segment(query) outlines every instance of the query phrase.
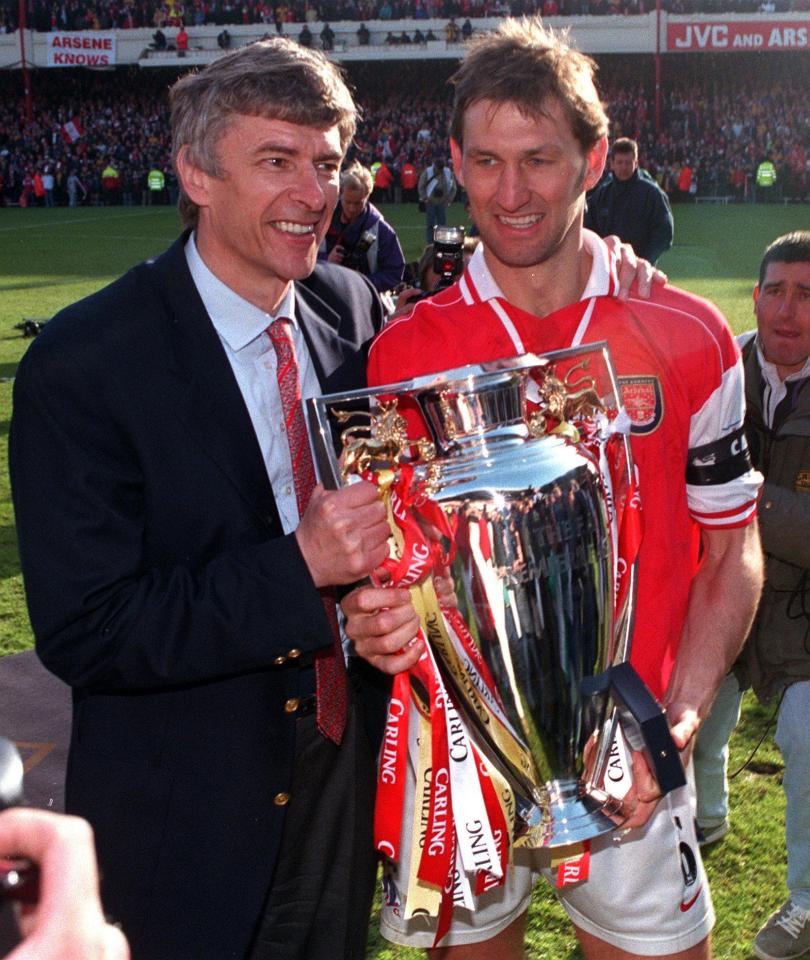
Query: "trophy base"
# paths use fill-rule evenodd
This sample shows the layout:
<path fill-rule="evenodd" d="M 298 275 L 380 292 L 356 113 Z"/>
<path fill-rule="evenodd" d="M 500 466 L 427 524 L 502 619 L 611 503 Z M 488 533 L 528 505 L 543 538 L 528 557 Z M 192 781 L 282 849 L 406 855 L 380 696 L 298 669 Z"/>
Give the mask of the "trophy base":
<path fill-rule="evenodd" d="M 621 802 L 599 790 L 583 796 L 577 780 L 556 780 L 545 784 L 548 792 L 542 803 L 535 803 L 524 817 L 526 828 L 515 841 L 515 846 L 534 849 L 558 847 L 581 842 L 606 834 L 620 826 L 626 817 L 621 814 Z"/>

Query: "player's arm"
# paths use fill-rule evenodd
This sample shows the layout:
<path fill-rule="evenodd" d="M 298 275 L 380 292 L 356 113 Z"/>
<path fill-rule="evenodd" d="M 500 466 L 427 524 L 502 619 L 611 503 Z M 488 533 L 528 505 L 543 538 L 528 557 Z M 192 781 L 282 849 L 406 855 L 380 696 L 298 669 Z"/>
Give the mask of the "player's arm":
<path fill-rule="evenodd" d="M 673 737 L 679 749 L 687 750 L 700 724 L 708 714 L 718 688 L 739 654 L 754 618 L 762 585 L 763 566 L 757 525 L 755 521 L 744 526 L 728 529 L 703 529 L 701 536 L 703 553 L 701 566 L 692 583 L 687 612 L 676 660 L 664 701 Z"/>
<path fill-rule="evenodd" d="M 695 365 L 701 375 L 691 383 L 694 405 L 690 421 L 688 457 L 685 478 L 690 512 L 701 528 L 701 562 L 690 588 L 689 601 L 673 670 L 664 699 L 673 736 L 680 749 L 686 750 L 710 708 L 717 690 L 741 650 L 755 614 L 762 586 L 763 563 L 755 514 L 762 479 L 752 466 L 744 431 L 744 373 L 739 351 L 722 317 L 708 315 L 703 318 L 708 328 L 714 327 L 714 342 Z M 714 387 L 706 392 L 699 387 L 701 381 Z"/>

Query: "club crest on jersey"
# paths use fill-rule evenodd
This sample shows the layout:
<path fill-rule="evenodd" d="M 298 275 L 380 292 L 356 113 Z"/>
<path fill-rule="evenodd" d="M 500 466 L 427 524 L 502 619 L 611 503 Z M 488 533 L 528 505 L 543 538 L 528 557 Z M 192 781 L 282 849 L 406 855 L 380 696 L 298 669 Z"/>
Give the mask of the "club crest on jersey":
<path fill-rule="evenodd" d="M 631 421 L 631 434 L 644 435 L 654 432 L 659 426 L 663 416 L 663 397 L 658 376 L 640 376 L 618 377 L 622 401 Z"/>

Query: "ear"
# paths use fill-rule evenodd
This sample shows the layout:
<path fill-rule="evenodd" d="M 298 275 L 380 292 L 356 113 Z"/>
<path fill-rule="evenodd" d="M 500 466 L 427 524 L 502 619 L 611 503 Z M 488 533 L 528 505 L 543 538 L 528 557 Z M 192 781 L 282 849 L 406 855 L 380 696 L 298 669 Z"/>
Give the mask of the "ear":
<path fill-rule="evenodd" d="M 604 171 L 606 161 L 608 152 L 608 144 L 607 137 L 602 137 L 589 151 L 586 157 L 586 169 L 584 183 L 584 190 L 589 190 L 599 182 Z"/>
<path fill-rule="evenodd" d="M 753 289 L 753 297 L 754 305 L 756 308 L 760 295 L 760 288 L 758 283 Z"/>
<path fill-rule="evenodd" d="M 204 207 L 208 205 L 209 197 L 208 187 L 211 177 L 191 160 L 188 145 L 183 145 L 177 155 L 176 160 L 176 166 L 179 178 L 184 191 L 191 201 L 199 207 Z"/>
<path fill-rule="evenodd" d="M 455 139 L 450 138 L 450 149 L 454 172 L 457 181 L 464 187 L 464 182 L 462 172 L 462 148 Z"/>

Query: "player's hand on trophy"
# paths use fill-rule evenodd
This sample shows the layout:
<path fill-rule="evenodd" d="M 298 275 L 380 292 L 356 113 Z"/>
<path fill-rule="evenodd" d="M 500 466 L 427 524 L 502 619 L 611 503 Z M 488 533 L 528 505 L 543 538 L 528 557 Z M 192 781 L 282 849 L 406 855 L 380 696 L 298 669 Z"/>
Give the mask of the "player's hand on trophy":
<path fill-rule="evenodd" d="M 623 811 L 628 816 L 623 824 L 624 830 L 638 828 L 646 824 L 652 815 L 662 797 L 660 786 L 652 772 L 643 752 L 632 750 L 631 755 L 633 783 L 623 800 Z"/>
<path fill-rule="evenodd" d="M 301 552 L 316 586 L 350 584 L 368 575 L 382 563 L 388 555 L 388 538 L 390 534 L 385 507 L 374 484 L 362 481 L 336 491 L 327 491 L 317 486 L 295 534 Z"/>
<path fill-rule="evenodd" d="M 392 675 L 408 669 L 416 663 L 424 649 L 424 641 L 416 638 L 419 625 L 419 620 L 407 589 L 362 586 L 343 597 L 341 606 L 346 617 L 345 632 L 354 644 L 355 652 L 381 671 Z"/>
<path fill-rule="evenodd" d="M 694 705 L 681 701 L 673 701 L 666 704 L 666 710 L 667 718 L 673 740 L 681 755 L 682 762 L 685 768 L 693 750 L 696 735 L 700 725 L 700 717 L 698 711 Z"/>
<path fill-rule="evenodd" d="M 616 258 L 619 280 L 619 287 L 618 298 L 625 301 L 629 299 L 631 288 L 635 282 L 637 295 L 643 299 L 649 299 L 652 294 L 652 283 L 663 285 L 668 281 L 668 276 L 646 260 L 638 257 L 630 244 L 622 242 L 618 236 L 612 235 L 604 238 L 611 254 Z"/>

